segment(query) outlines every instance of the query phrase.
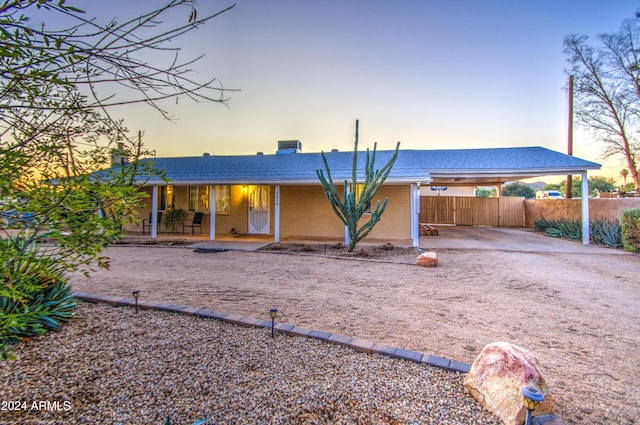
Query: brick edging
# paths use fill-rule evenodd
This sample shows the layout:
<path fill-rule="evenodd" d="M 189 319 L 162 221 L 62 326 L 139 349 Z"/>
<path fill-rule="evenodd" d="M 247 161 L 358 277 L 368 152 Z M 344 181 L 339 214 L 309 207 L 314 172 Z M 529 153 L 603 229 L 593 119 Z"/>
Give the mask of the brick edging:
<path fill-rule="evenodd" d="M 469 372 L 471 365 L 461 362 L 406 349 L 396 347 L 318 330 L 310 329 L 277 322 L 273 328 L 282 333 L 293 336 L 302 336 L 349 347 L 359 352 L 377 354 L 399 359 L 406 360 L 456 372 L 465 373 Z M 231 324 L 248 327 L 271 328 L 271 321 L 253 318 L 240 315 L 216 312 L 212 310 L 157 302 L 139 301 L 137 306 L 142 309 L 165 311 L 194 316 L 202 318 L 214 319 Z M 135 300 L 131 298 L 121 298 L 113 296 L 100 295 L 83 292 L 73 292 L 74 297 L 80 300 L 95 303 L 104 303 L 116 306 L 135 306 Z"/>

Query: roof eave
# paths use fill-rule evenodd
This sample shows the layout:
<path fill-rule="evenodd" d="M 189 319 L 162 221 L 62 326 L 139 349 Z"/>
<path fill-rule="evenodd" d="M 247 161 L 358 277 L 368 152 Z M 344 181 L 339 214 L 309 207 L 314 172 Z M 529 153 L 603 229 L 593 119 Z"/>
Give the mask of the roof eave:
<path fill-rule="evenodd" d="M 581 174 L 590 170 L 598 170 L 602 167 L 599 165 L 592 165 L 594 166 L 574 167 L 542 168 L 536 168 L 509 170 L 500 170 L 496 169 L 484 170 L 449 170 L 430 170 L 429 172 L 432 178 L 457 176 L 458 177 L 493 177 L 516 176 L 532 176 L 555 175 Z"/>
<path fill-rule="evenodd" d="M 231 179 L 227 180 L 223 179 L 213 180 L 185 180 L 177 181 L 149 180 L 144 186 L 161 186 L 165 185 L 184 186 L 207 185 L 320 185 L 320 181 L 316 179 L 269 180 L 259 180 L 253 179 L 241 180 Z M 425 184 L 429 184 L 434 179 L 424 176 L 417 176 L 413 177 L 391 178 L 385 179 L 385 184 L 412 184 L 416 183 Z M 333 178 L 334 183 L 340 184 L 346 179 L 342 178 Z M 358 180 L 358 183 L 362 183 L 364 180 Z M 352 180 L 349 177 L 348 181 Z"/>

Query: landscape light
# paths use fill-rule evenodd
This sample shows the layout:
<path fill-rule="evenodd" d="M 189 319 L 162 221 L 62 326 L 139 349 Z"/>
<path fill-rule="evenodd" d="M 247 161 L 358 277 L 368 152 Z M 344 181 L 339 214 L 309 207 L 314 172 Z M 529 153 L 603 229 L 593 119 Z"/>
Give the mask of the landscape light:
<path fill-rule="evenodd" d="M 269 311 L 271 319 L 271 337 L 274 338 L 274 330 L 275 320 L 278 310 L 274 308 L 273 308 L 269 310 Z"/>
<path fill-rule="evenodd" d="M 526 416 L 525 425 L 530 425 L 531 415 L 532 412 L 540 402 L 544 401 L 544 396 L 541 391 L 537 388 L 533 386 L 529 385 L 521 386 L 521 392 L 524 398 L 524 404 L 527 410 Z"/>
<path fill-rule="evenodd" d="M 138 312 L 138 304 L 139 290 L 135 290 L 131 292 L 135 301 L 135 309 L 136 315 Z"/>

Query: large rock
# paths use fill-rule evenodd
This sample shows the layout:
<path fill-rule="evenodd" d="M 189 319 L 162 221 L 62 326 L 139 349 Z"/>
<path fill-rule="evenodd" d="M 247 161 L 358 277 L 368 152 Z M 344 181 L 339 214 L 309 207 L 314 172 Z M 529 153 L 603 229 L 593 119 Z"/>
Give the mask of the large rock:
<path fill-rule="evenodd" d="M 416 264 L 426 267 L 435 267 L 439 264 L 438 263 L 437 257 L 435 252 L 424 252 L 417 256 L 416 260 Z"/>
<path fill-rule="evenodd" d="M 465 387 L 479 403 L 497 416 L 507 425 L 521 425 L 525 422 L 526 413 L 520 388 L 524 385 L 532 385 L 538 388 L 543 394 L 545 398 L 531 414 L 535 416 L 553 413 L 553 398 L 541 373 L 538 361 L 535 355 L 525 349 L 506 342 L 496 342 L 486 346 L 474 362 L 464 382 Z"/>

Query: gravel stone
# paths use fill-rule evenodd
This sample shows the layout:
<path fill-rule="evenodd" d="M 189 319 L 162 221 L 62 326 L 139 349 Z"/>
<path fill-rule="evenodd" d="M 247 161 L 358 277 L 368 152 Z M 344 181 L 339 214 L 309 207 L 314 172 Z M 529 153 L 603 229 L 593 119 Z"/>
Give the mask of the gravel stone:
<path fill-rule="evenodd" d="M 14 410 L 0 410 L 0 424 L 163 424 L 169 414 L 173 424 L 189 424 L 204 417 L 210 417 L 209 424 L 498 424 L 498 419 L 482 409 L 462 387 L 463 375 L 418 363 L 372 354 L 360 353 L 347 347 L 309 338 L 277 334 L 271 339 L 270 329 L 243 327 L 208 319 L 161 311 L 141 310 L 136 314 L 133 308 L 98 304 L 80 303 L 74 319 L 59 332 L 33 339 L 15 348 L 18 359 L 0 363 L 0 402 L 13 403 Z"/>

